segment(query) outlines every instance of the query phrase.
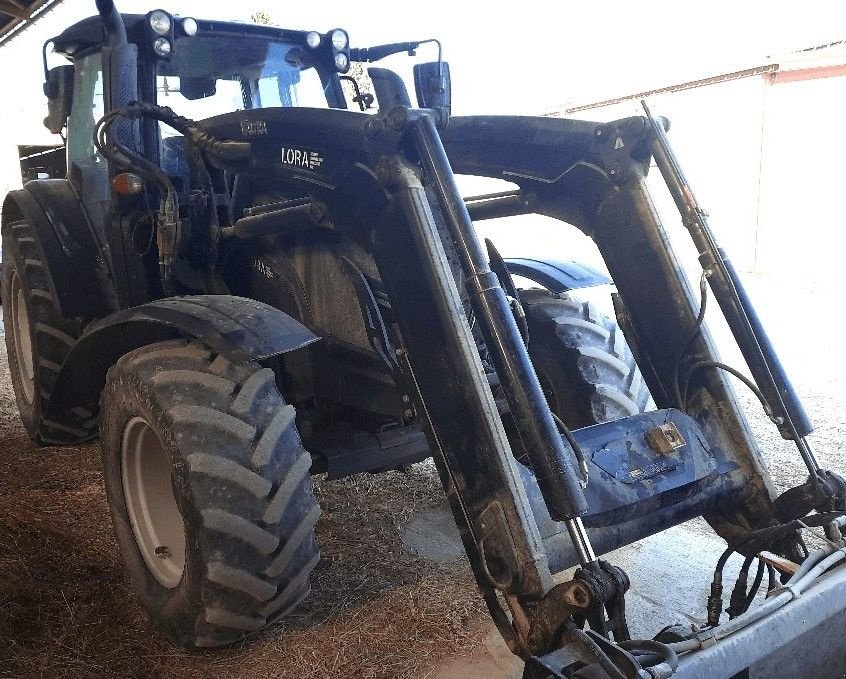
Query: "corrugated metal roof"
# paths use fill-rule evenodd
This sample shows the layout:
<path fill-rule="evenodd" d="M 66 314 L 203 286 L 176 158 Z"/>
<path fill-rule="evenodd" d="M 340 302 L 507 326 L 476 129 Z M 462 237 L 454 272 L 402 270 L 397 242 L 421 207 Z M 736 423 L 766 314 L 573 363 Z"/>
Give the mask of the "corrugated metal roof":
<path fill-rule="evenodd" d="M 30 26 L 56 6 L 63 0 L 0 0 L 0 46 L 7 42 Z"/>

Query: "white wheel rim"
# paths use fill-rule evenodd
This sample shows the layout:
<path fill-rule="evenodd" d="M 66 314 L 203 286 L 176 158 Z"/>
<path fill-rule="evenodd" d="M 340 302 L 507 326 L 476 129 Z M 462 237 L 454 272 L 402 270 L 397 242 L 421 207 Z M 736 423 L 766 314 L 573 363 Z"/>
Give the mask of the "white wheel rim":
<path fill-rule="evenodd" d="M 35 375 L 29 317 L 26 305 L 25 294 L 17 272 L 12 274 L 11 297 L 12 310 L 11 317 L 13 339 L 14 343 L 17 371 L 24 398 L 29 405 L 33 403 L 35 391 Z"/>
<path fill-rule="evenodd" d="M 182 516 L 175 501 L 171 480 L 172 464 L 157 433 L 144 418 L 136 416 L 129 420 L 124 428 L 121 439 L 121 474 L 127 512 L 138 548 L 149 570 L 159 583 L 169 589 L 176 587 L 182 579 L 185 563 L 185 552 L 186 540 Z"/>

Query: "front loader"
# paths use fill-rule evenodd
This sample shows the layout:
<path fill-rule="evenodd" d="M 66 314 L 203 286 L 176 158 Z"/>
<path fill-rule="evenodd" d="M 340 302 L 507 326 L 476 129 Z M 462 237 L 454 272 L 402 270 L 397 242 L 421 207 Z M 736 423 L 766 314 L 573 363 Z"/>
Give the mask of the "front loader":
<path fill-rule="evenodd" d="M 99 435 L 112 524 L 133 586 L 155 626 L 176 643 L 193 649 L 237 642 L 287 614 L 305 598 L 319 554 L 313 531 L 319 515 L 309 473 L 336 476 L 393 469 L 433 456 L 482 597 L 510 649 L 526 661 L 524 677 L 761 677 L 775 665 L 787 676 L 829 676 L 843 671 L 846 483 L 818 465 L 808 438 L 812 427 L 727 256 L 717 243 L 667 141 L 667 122 L 650 114 L 609 123 L 513 116 L 452 117 L 448 65 L 440 59 L 415 66 L 416 108 L 397 74 L 372 66 L 373 95 L 347 74 L 350 65 L 420 48 L 431 40 L 354 49 L 341 28 L 322 33 L 177 17 L 162 10 L 121 16 L 110 0 L 97 0 L 99 15 L 78 23 L 50 41 L 69 64 L 45 70 L 49 129 L 67 134 L 68 178 L 31 181 L 5 199 L 2 216 L 4 317 L 12 378 L 22 419 L 31 437 L 43 444 L 77 443 Z M 701 515 L 725 542 L 701 625 L 659 630 L 653 639 L 631 639 L 626 617 L 626 592 L 638 586 L 603 554 Z M 542 214 L 576 227 L 595 241 L 613 280 L 616 323 L 578 296 L 580 286 L 604 282 L 601 274 L 563 260 L 504 259 L 475 235 L 474 220 Z M 777 496 L 729 379 L 733 375 L 750 388 L 809 471 L 808 482 Z M 664 179 L 701 257 L 698 295 L 679 265 L 644 182 L 653 162 Z M 716 298 L 753 377 L 721 362 L 703 321 L 707 295 Z M 515 190 L 465 200 L 456 186 L 455 174 L 507 180 Z M 723 565 L 734 552 L 745 558 L 742 579 L 755 563 L 760 575 L 735 587 L 724 616 Z M 824 530 L 826 546 L 809 550 L 802 535 Z M 752 605 L 766 573 L 767 598 Z"/>

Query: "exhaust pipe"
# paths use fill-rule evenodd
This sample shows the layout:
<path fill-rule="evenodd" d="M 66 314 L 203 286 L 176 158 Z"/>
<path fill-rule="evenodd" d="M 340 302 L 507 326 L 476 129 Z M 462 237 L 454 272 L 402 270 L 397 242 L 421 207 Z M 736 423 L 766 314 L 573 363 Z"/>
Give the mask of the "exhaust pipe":
<path fill-rule="evenodd" d="M 137 74 L 137 45 L 128 42 L 126 28 L 122 17 L 112 0 L 94 0 L 109 44 L 103 48 L 103 76 L 110 84 L 107 90 L 106 112 L 115 111 L 138 99 Z M 117 141 L 131 149 L 139 149 L 141 145 L 138 120 L 121 119 L 115 122 L 112 133 Z M 113 173 L 117 170 L 113 167 L 109 169 Z"/>
<path fill-rule="evenodd" d="M 127 41 L 125 25 L 121 16 L 114 4 L 113 0 L 96 0 L 95 4 L 103 23 L 110 47 L 115 47 L 126 45 Z"/>

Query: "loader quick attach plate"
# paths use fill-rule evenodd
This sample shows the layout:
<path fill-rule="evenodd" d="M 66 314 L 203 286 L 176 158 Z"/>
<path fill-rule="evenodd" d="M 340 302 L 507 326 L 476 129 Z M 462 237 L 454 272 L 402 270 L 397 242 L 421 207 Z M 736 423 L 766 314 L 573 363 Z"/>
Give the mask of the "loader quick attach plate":
<path fill-rule="evenodd" d="M 663 506 L 680 502 L 699 493 L 717 477 L 719 466 L 696 422 L 679 411 L 665 410 L 582 429 L 577 435 L 582 447 L 589 452 L 590 482 L 584 491 L 590 508 L 583 519 L 586 526 L 609 526 L 647 514 Z"/>
<path fill-rule="evenodd" d="M 573 431 L 586 455 L 590 479 L 584 491 L 590 509 L 581 517 L 597 553 L 605 553 L 711 511 L 718 506 L 728 507 L 748 484 L 748 477 L 736 460 L 730 458 L 721 447 L 710 442 L 700 426 L 694 419 L 678 410 L 669 409 L 650 412 Z M 521 473 L 533 511 L 543 538 L 552 572 L 558 572 L 577 564 L 578 560 L 563 524 L 551 520 L 532 473 L 523 467 Z"/>

